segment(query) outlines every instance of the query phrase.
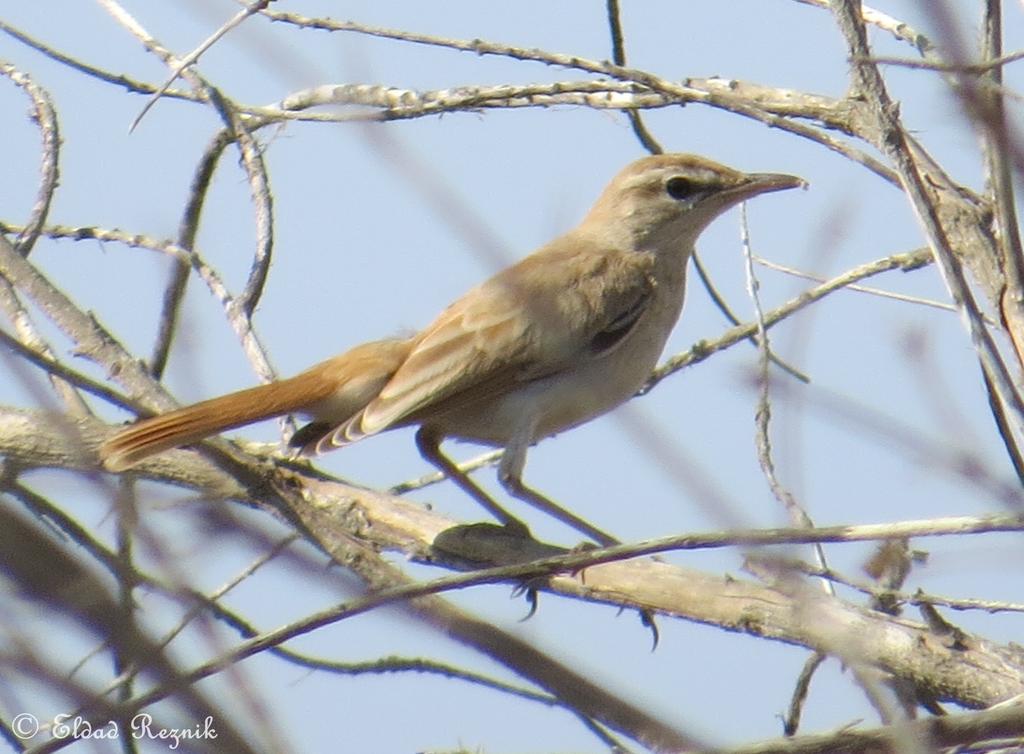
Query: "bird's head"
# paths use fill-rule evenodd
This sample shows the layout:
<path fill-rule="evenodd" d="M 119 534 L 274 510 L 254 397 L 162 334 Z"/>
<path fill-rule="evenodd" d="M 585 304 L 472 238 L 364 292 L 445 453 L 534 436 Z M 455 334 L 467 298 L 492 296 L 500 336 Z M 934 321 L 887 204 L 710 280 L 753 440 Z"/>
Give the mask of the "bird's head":
<path fill-rule="evenodd" d="M 792 175 L 768 173 L 744 173 L 699 156 L 684 154 L 664 154 L 642 158 L 625 167 L 608 185 L 582 223 L 581 230 L 605 236 L 601 241 L 621 247 L 631 246 L 639 250 L 655 250 L 667 244 L 674 248 L 689 251 L 702 231 L 717 217 L 736 204 L 759 194 L 805 186 L 805 181 Z"/>

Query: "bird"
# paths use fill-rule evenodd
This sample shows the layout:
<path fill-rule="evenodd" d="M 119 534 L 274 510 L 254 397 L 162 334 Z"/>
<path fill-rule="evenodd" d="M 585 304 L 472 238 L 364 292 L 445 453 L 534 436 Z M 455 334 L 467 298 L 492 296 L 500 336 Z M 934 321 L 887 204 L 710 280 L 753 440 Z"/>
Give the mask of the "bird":
<path fill-rule="evenodd" d="M 155 454 L 268 418 L 297 413 L 311 418 L 288 442 L 302 455 L 318 454 L 394 428 L 415 426 L 418 452 L 509 528 L 528 537 L 526 525 L 503 508 L 443 452 L 441 442 L 450 438 L 504 449 L 496 476 L 505 490 L 605 546 L 619 541 L 522 482 L 527 452 L 536 442 L 594 419 L 630 399 L 648 379 L 681 312 L 685 294 L 687 264 L 699 236 L 712 221 L 732 207 L 757 195 L 807 185 L 800 177 L 774 173 L 745 173 L 697 155 L 677 153 L 646 156 L 629 164 L 614 177 L 578 225 L 465 293 L 416 335 L 365 342 L 291 377 L 206 400 L 125 426 L 100 445 L 99 456 L 107 471 L 124 472 Z"/>

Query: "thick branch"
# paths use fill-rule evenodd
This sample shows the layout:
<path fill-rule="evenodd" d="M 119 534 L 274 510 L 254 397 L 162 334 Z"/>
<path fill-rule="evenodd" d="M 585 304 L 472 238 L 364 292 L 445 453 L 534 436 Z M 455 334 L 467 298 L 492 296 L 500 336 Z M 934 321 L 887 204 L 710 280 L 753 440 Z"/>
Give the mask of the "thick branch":
<path fill-rule="evenodd" d="M 552 577 L 545 586 L 555 593 L 662 613 L 844 656 L 854 647 L 862 659 L 910 682 L 934 696 L 970 707 L 984 707 L 1024 692 L 1024 660 L 1012 650 L 973 636 L 955 644 L 933 634 L 926 625 L 896 618 L 800 588 L 788 576 L 774 586 L 709 574 L 647 559 L 583 566 L 588 562 L 623 557 L 610 550 L 603 558 L 587 553 L 559 557 L 564 560 L 520 565 L 538 555 L 490 537 L 472 555 L 476 566 L 515 564 L 502 573 L 470 574 L 481 582 L 512 581 L 553 573 L 570 573 Z M 402 499 L 330 481 L 297 470 L 269 472 L 261 465 L 250 471 L 273 481 L 275 487 L 299 490 L 300 505 L 287 498 L 289 517 L 298 518 L 321 546 L 356 538 L 377 549 L 398 549 L 418 560 L 455 567 L 467 561 L 465 552 L 454 558 L 434 547 L 438 536 L 458 523 Z M 1021 522 L 1013 516 L 994 517 L 990 526 L 973 525 L 965 519 L 954 519 L 947 525 L 924 521 L 912 526 L 837 527 L 827 530 L 794 530 L 736 533 L 680 538 L 626 551 L 634 554 L 683 547 L 901 537 L 940 532 L 949 534 L 981 529 L 1020 530 Z M 75 451 L 77 444 L 62 425 L 49 422 L 43 414 L 9 409 L 0 413 L 0 453 L 18 461 L 67 468 L 90 468 L 90 460 Z M 138 468 L 145 477 L 196 489 L 206 497 L 221 496 L 267 507 L 266 486 L 261 496 L 195 452 L 177 451 L 162 455 Z M 90 420 L 75 421 L 82 447 L 94 447 L 107 432 L 104 426 Z M 196 486 L 199 481 L 211 484 L 207 489 Z"/>

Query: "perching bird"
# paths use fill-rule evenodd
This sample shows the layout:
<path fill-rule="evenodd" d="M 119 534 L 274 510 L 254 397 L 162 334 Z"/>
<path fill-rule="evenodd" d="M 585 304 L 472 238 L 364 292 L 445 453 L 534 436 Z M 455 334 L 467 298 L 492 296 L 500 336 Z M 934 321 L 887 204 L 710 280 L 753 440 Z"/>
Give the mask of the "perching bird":
<path fill-rule="evenodd" d="M 509 493 L 536 506 L 605 545 L 616 540 L 522 483 L 527 448 L 533 443 L 602 415 L 632 397 L 648 378 L 682 309 L 687 264 L 698 235 L 721 213 L 754 195 L 805 185 L 798 177 L 778 174 L 746 174 L 694 155 L 668 154 L 638 159 L 615 176 L 580 225 L 464 294 L 414 337 L 367 342 L 287 379 L 214 398 L 130 425 L 103 443 L 99 453 L 107 470 L 123 471 L 158 452 L 196 442 L 217 433 L 283 414 L 300 413 L 312 418 L 290 441 L 306 453 L 323 452 L 396 427 L 418 425 L 417 444 L 422 454 L 505 523 L 520 524 L 441 453 L 441 440 L 453 438 L 505 448 L 497 476 Z"/>

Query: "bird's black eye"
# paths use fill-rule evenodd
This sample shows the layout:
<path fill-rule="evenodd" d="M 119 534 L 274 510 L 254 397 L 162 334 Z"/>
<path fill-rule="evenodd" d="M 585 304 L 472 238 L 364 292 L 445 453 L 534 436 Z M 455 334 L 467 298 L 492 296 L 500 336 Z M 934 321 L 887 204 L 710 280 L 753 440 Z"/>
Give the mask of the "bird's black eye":
<path fill-rule="evenodd" d="M 677 200 L 684 200 L 693 198 L 697 191 L 697 185 L 689 179 L 681 176 L 675 176 L 667 180 L 665 185 L 665 189 L 669 196 Z"/>

